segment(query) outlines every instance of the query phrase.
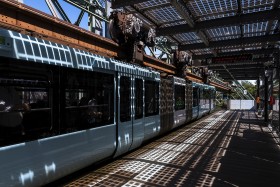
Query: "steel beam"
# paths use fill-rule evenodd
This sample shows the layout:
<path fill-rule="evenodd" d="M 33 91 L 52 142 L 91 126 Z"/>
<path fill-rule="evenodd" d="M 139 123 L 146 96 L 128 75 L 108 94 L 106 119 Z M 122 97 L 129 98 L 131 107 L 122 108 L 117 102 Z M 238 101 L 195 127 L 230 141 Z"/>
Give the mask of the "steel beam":
<path fill-rule="evenodd" d="M 197 22 L 193 28 L 186 24 L 179 25 L 166 27 L 157 29 L 157 35 L 170 35 L 182 33 L 193 32 L 200 30 L 202 30 L 221 27 L 238 25 L 243 24 L 247 24 L 251 23 L 262 22 L 272 20 L 276 20 L 280 19 L 280 10 L 279 8 L 267 11 L 256 12 L 247 14 L 243 14 L 229 17 L 221 18 L 210 20 L 205 21 Z"/>
<path fill-rule="evenodd" d="M 268 48 L 270 49 L 266 49 L 250 50 L 246 50 L 230 52 L 222 53 L 218 53 L 217 55 L 218 57 L 223 56 L 230 56 L 246 54 L 251 54 L 255 55 L 260 54 L 272 54 L 277 52 L 278 50 L 274 48 Z M 193 60 L 204 59 L 215 57 L 213 54 L 206 54 L 204 55 L 193 55 L 192 58 Z"/>
<path fill-rule="evenodd" d="M 107 18 L 99 15 L 91 11 L 90 11 L 84 7 L 79 5 L 77 2 L 69 0 L 63 0 L 66 2 L 82 10 L 83 10 L 89 14 L 92 15 L 97 18 L 103 21 L 108 22 Z"/>
<path fill-rule="evenodd" d="M 180 1 L 182 0 L 170 0 L 170 2 L 173 6 L 178 12 L 180 16 L 184 18 L 184 19 L 192 29 L 194 26 L 194 22 L 187 11 L 187 8 L 183 2 Z"/>
<path fill-rule="evenodd" d="M 209 46 L 207 46 L 203 43 L 190 44 L 184 45 L 180 45 L 179 44 L 178 49 L 182 51 L 185 50 L 206 49 L 204 48 L 213 48 L 228 47 L 238 45 L 252 44 L 256 43 L 269 42 L 275 42 L 280 41 L 280 35 L 278 34 L 272 34 L 274 35 L 262 36 L 252 37 L 248 37 L 240 39 L 232 39 L 228 40 L 218 41 L 209 42 Z"/>
<path fill-rule="evenodd" d="M 113 0 L 112 3 L 112 8 L 114 9 L 121 8 L 123 7 L 132 5 L 145 2 L 150 1 L 148 0 Z"/>
<path fill-rule="evenodd" d="M 259 72 L 263 70 L 265 68 L 251 69 L 242 69 L 244 70 L 238 69 L 234 69 L 226 68 L 233 74 L 248 74 L 246 73 L 254 74 Z M 226 71 L 221 71 L 217 70 L 219 73 L 220 74 L 226 73 L 224 72 Z"/>
<path fill-rule="evenodd" d="M 226 81 L 233 80 L 237 79 L 235 80 L 257 80 L 258 76 L 252 76 L 248 77 L 235 77 L 235 79 L 234 79 L 230 77 L 221 77 Z"/>
<path fill-rule="evenodd" d="M 265 82 L 264 85 L 265 89 L 264 94 L 264 121 L 267 122 L 268 122 L 268 77 L 265 76 L 264 81 Z"/>

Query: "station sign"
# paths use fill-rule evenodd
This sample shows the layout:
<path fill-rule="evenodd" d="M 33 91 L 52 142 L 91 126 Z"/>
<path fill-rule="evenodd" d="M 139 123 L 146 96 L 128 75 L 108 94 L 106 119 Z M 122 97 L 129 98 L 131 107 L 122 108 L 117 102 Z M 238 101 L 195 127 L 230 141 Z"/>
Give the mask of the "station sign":
<path fill-rule="evenodd" d="M 239 55 L 227 56 L 217 57 L 213 57 L 211 58 L 206 60 L 207 65 L 212 65 L 210 64 L 217 65 L 228 65 L 232 64 L 237 63 L 252 62 L 253 57 L 252 54 L 245 54 L 243 55 Z"/>
<path fill-rule="evenodd" d="M 252 61 L 252 54 L 247 54 L 243 55 L 239 55 L 231 56 L 217 57 L 213 57 L 212 59 L 212 63 L 214 64 L 227 63 L 225 64 L 232 63 L 243 62 Z"/>

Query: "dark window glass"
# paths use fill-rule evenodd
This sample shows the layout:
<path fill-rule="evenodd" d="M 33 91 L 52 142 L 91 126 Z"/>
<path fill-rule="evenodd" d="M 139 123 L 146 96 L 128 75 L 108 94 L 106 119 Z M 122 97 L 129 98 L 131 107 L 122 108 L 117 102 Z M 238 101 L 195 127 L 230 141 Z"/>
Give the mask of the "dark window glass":
<path fill-rule="evenodd" d="M 158 115 L 159 113 L 159 83 L 154 81 L 145 81 L 145 117 L 151 116 L 154 115 Z"/>
<path fill-rule="evenodd" d="M 16 143 L 33 140 L 50 136 L 52 136 L 51 129 L 52 131 L 52 126 L 49 91 L 50 87 L 49 82 L 46 77 L 42 76 L 36 77 L 30 74 L 28 76 L 21 74 L 15 72 L 12 76 L 1 76 L 0 79 L 0 146 L 15 144 Z M 39 70 L 34 74 L 39 75 Z"/>
<path fill-rule="evenodd" d="M 49 56 L 48 55 L 49 59 L 54 59 L 53 52 L 51 47 L 47 47 L 47 51 Z"/>
<path fill-rule="evenodd" d="M 74 70 L 69 70 L 65 69 L 65 111 L 64 122 L 62 132 L 70 132 L 78 130 L 87 129 L 105 125 L 112 124 L 114 120 L 114 79 L 113 75 L 95 72 L 88 71 Z"/>
<path fill-rule="evenodd" d="M 130 77 L 123 77 L 123 75 L 120 79 L 120 120 L 121 122 L 130 121 L 131 119 L 131 82 Z"/>
<path fill-rule="evenodd" d="M 135 119 L 139 119 L 143 117 L 143 80 L 141 79 L 135 79 Z"/>
<path fill-rule="evenodd" d="M 193 87 L 193 107 L 199 106 L 198 105 L 198 88 L 197 87 Z"/>
<path fill-rule="evenodd" d="M 204 90 L 205 94 L 205 99 L 209 100 L 211 97 L 211 93 L 210 95 L 211 91 L 208 89 L 206 89 Z"/>
<path fill-rule="evenodd" d="M 177 85 L 175 85 L 175 90 L 174 94 L 175 100 L 175 110 L 178 111 L 176 110 L 181 110 L 185 109 L 185 86 Z"/>

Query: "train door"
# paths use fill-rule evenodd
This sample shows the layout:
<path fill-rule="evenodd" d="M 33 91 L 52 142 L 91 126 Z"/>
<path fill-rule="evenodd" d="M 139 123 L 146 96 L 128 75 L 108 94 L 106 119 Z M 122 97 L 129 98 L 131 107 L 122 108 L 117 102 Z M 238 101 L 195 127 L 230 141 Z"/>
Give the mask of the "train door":
<path fill-rule="evenodd" d="M 210 100 L 210 109 L 211 107 L 210 111 L 213 111 L 215 107 L 215 102 L 214 104 L 215 100 L 215 88 L 211 88 L 210 95 L 211 93 Z"/>
<path fill-rule="evenodd" d="M 173 87 L 173 83 L 171 79 L 172 78 L 163 78 L 161 79 L 160 90 L 160 94 L 161 92 L 160 99 L 160 134 L 162 134 L 168 131 L 172 128 L 174 121 L 174 113 L 173 104 L 174 100 L 173 91 L 174 93 Z"/>
<path fill-rule="evenodd" d="M 117 103 L 118 103 L 117 108 L 118 112 L 117 125 L 117 148 L 115 156 L 118 156 L 126 152 L 130 149 L 130 147 L 132 144 L 133 137 L 132 118 L 132 76 L 127 74 L 122 73 L 118 75 L 118 81 L 117 79 L 118 84 L 117 97 L 118 98 Z"/>
<path fill-rule="evenodd" d="M 209 87 L 209 107 L 210 113 L 213 109 L 213 99 L 212 101 L 213 95 L 213 88 L 211 87 Z"/>
<path fill-rule="evenodd" d="M 211 93 L 210 95 L 211 92 L 210 87 L 206 85 L 204 85 L 203 89 L 204 105 L 203 114 L 206 114 L 210 112 L 210 101 L 211 95 L 210 97 Z"/>
<path fill-rule="evenodd" d="M 186 83 L 185 79 L 177 78 L 178 77 L 173 77 L 174 85 L 173 84 L 174 90 L 174 123 L 173 128 L 174 128 L 185 123 L 186 121 L 186 108 L 185 104 L 186 100 Z"/>
<path fill-rule="evenodd" d="M 204 114 L 205 108 L 205 103 L 204 90 L 204 86 L 200 84 L 199 87 L 199 92 L 198 90 L 199 94 L 199 101 L 198 99 L 199 104 L 198 104 L 199 106 L 198 109 L 199 107 L 198 112 L 198 118 L 199 118 Z"/>
<path fill-rule="evenodd" d="M 186 120 L 187 122 L 191 120 L 192 118 L 192 104 L 193 106 L 192 97 L 193 93 L 192 86 L 192 82 L 188 83 L 186 83 Z"/>
<path fill-rule="evenodd" d="M 193 97 L 192 101 L 193 99 L 192 114 L 192 119 L 196 119 L 198 117 L 199 109 L 199 88 L 197 84 L 195 83 L 193 83 Z"/>
<path fill-rule="evenodd" d="M 144 85 L 145 90 L 144 91 L 145 95 L 144 97 L 145 105 L 145 109 L 144 113 L 145 117 L 144 126 L 144 131 L 145 137 L 144 135 L 144 140 L 147 140 L 154 137 L 159 134 L 160 128 L 160 122 L 159 107 L 160 95 L 159 88 L 160 90 L 159 84 L 159 80 L 145 80 Z"/>
<path fill-rule="evenodd" d="M 133 137 L 132 146 L 131 144 L 130 150 L 134 149 L 142 144 L 144 137 L 144 82 L 143 78 L 138 78 L 136 77 L 132 79 L 134 80 L 133 81 L 132 98 L 134 98 L 133 101 L 133 118 L 132 116 L 133 124 L 132 131 Z"/>

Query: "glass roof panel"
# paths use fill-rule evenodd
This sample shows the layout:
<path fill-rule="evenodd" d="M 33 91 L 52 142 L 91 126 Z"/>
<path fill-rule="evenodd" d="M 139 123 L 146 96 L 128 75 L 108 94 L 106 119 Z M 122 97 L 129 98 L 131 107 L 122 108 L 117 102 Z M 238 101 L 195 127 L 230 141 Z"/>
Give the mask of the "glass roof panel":
<path fill-rule="evenodd" d="M 242 7 L 243 12 L 242 10 L 243 14 L 256 12 L 268 10 L 272 9 L 273 3 L 274 5 L 274 0 L 243 0 L 241 1 Z"/>
<path fill-rule="evenodd" d="M 236 49 L 223 49 L 219 50 L 219 52 L 224 53 L 231 52 L 235 52 L 243 50 L 239 48 L 234 48 Z"/>
<path fill-rule="evenodd" d="M 240 27 L 238 26 L 229 26 L 231 27 L 227 27 L 219 28 L 209 29 L 206 31 L 208 35 L 210 40 L 212 41 L 225 40 L 239 38 L 240 36 Z"/>
<path fill-rule="evenodd" d="M 188 33 L 177 34 L 173 36 L 180 42 L 186 44 L 198 43 L 202 43 L 201 39 L 198 36 L 195 32 L 190 32 Z"/>
<path fill-rule="evenodd" d="M 272 26 L 270 32 L 270 34 L 274 34 L 278 32 L 279 32 L 279 24 L 280 22 L 278 20 L 274 20 L 276 21 L 273 21 Z"/>
<path fill-rule="evenodd" d="M 149 11 L 146 12 L 149 17 L 155 21 L 155 22 L 159 24 L 167 22 L 171 22 L 173 21 L 180 20 L 183 18 L 177 13 L 176 9 L 172 6 L 168 6 L 160 8 L 157 9 L 153 9 Z"/>
<path fill-rule="evenodd" d="M 184 16 L 182 12 L 187 11 L 194 22 L 194 29 L 188 29 L 193 32 L 184 31 L 182 26 L 178 33 L 170 34 L 167 38 L 175 45 L 179 43 L 183 45 L 199 43 L 203 43 L 203 41 L 206 37 L 205 43 L 210 42 L 234 39 L 239 39 L 242 37 L 254 37 L 279 33 L 279 21 L 277 20 L 258 22 L 252 23 L 252 21 L 248 20 L 247 24 L 240 25 L 237 21 L 235 22 L 233 17 L 233 25 L 221 26 L 217 28 L 212 27 L 207 29 L 208 28 L 202 30 L 202 34 L 197 34 L 196 26 L 195 23 L 197 22 L 216 19 L 226 17 L 236 16 L 237 15 L 270 10 L 276 8 L 273 3 L 280 0 L 190 0 L 182 0 L 171 2 L 171 0 L 149 0 L 145 2 L 135 4 L 128 8 L 131 12 L 144 15 L 141 17 L 149 21 L 151 26 L 156 26 L 157 28 L 161 28 L 179 25 L 185 25 L 189 23 L 184 20 Z M 196 55 L 212 53 L 217 48 L 219 52 L 231 52 L 248 49 L 246 50 L 258 49 L 270 44 L 275 44 L 275 42 L 270 42 L 266 43 L 260 43 L 217 47 L 213 49 L 203 49 L 189 50 Z M 174 3 L 185 3 L 185 6 L 173 6 Z M 163 29 L 165 31 L 164 34 L 168 35 L 167 30 Z"/>
<path fill-rule="evenodd" d="M 190 10 L 193 16 L 195 17 L 196 21 L 200 21 L 207 20 L 224 17 L 235 15 L 235 14 L 237 11 L 238 7 L 237 0 L 230 0 L 232 1 L 224 0 L 193 0 L 195 1 L 190 1 L 188 2 Z"/>
<path fill-rule="evenodd" d="M 266 22 L 262 22 L 250 24 L 247 24 L 243 25 L 243 29 L 244 37 L 248 37 L 259 36 L 265 35 L 266 33 L 268 22 L 268 21 Z"/>
<path fill-rule="evenodd" d="M 164 24 L 160 25 L 160 29 L 161 28 L 172 26 L 180 25 L 187 24 L 187 22 L 185 21 L 177 21 L 173 22 L 163 23 Z"/>
<path fill-rule="evenodd" d="M 210 48 L 205 48 L 207 49 L 200 49 L 192 50 L 192 53 L 195 53 L 197 55 L 210 54 L 214 53 L 213 52 Z"/>
<path fill-rule="evenodd" d="M 151 7 L 161 5 L 168 4 L 169 4 L 169 1 L 167 0 L 150 0 L 152 1 L 148 1 L 141 3 L 140 3 L 135 6 L 141 10 L 142 9 L 153 8 Z"/>

